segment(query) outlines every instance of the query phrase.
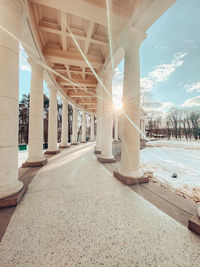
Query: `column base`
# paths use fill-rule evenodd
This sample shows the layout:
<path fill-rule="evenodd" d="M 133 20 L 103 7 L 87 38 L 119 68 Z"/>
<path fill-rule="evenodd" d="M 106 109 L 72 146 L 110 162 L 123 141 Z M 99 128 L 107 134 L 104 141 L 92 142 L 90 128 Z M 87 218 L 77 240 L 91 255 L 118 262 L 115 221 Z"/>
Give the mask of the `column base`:
<path fill-rule="evenodd" d="M 59 148 L 63 149 L 68 148 L 70 148 L 70 145 L 59 145 Z"/>
<path fill-rule="evenodd" d="M 80 143 L 78 142 L 72 142 L 71 145 L 78 145 Z"/>
<path fill-rule="evenodd" d="M 101 150 L 95 149 L 94 152 L 94 154 L 101 154 Z"/>
<path fill-rule="evenodd" d="M 133 178 L 124 176 L 119 173 L 120 172 L 114 171 L 113 175 L 124 184 L 127 185 L 134 185 L 138 184 L 147 183 L 149 182 L 149 177 L 146 177 L 144 176 L 140 178 Z"/>
<path fill-rule="evenodd" d="M 47 150 L 47 152 L 46 150 L 44 154 L 48 154 L 46 155 L 51 154 L 56 154 L 60 153 L 60 150 Z"/>
<path fill-rule="evenodd" d="M 116 161 L 116 159 L 114 158 L 105 158 L 98 156 L 97 160 L 101 163 L 115 163 Z"/>
<path fill-rule="evenodd" d="M 19 203 L 26 191 L 28 186 L 27 185 L 23 185 L 22 189 L 17 193 L 10 196 L 6 197 L 2 199 L 0 199 L 0 208 L 11 207 L 15 206 Z"/>
<path fill-rule="evenodd" d="M 196 215 L 194 216 L 193 216 L 189 219 L 188 224 L 188 228 L 193 232 L 199 235 L 200 235 L 200 218 Z"/>
<path fill-rule="evenodd" d="M 121 141 L 118 140 L 113 140 L 113 143 L 117 143 Z"/>
<path fill-rule="evenodd" d="M 43 159 L 45 160 L 34 162 L 29 162 L 27 161 L 22 164 L 23 169 L 24 168 L 29 167 L 39 167 L 43 166 L 47 163 L 47 159 Z"/>
<path fill-rule="evenodd" d="M 86 141 L 81 141 L 81 143 L 86 143 Z"/>

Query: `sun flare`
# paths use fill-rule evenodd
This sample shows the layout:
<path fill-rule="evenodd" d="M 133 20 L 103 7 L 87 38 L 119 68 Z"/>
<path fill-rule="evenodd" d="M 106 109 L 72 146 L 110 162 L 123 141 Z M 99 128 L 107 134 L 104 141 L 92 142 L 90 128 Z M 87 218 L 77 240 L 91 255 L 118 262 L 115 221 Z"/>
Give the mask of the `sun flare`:
<path fill-rule="evenodd" d="M 113 106 L 115 111 L 121 111 L 123 107 L 122 99 L 117 97 L 113 97 Z"/>

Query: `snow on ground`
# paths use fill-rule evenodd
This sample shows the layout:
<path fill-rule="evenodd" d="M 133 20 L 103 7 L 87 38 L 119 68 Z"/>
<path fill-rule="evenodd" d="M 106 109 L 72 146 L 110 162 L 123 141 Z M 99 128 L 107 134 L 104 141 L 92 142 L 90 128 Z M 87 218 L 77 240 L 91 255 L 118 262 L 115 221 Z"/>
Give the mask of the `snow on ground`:
<path fill-rule="evenodd" d="M 186 197 L 192 198 L 194 200 L 200 202 L 200 143 L 196 142 L 180 141 L 170 140 L 165 141 L 153 141 L 154 147 L 147 147 L 141 151 L 141 166 L 145 172 L 152 172 L 153 176 L 153 180 L 159 182 L 160 184 L 175 190 L 179 192 Z M 177 178 L 173 178 L 171 177 L 173 173 L 177 173 Z"/>
<path fill-rule="evenodd" d="M 191 149 L 200 150 L 200 141 L 182 140 L 170 140 L 165 139 L 161 140 L 151 141 L 147 142 L 147 147 L 155 147 L 153 146 L 160 147 L 175 147 L 180 148 Z"/>
<path fill-rule="evenodd" d="M 27 160 L 28 156 L 28 150 L 23 150 L 25 151 L 19 151 L 18 154 L 18 168 L 21 167 L 22 163 L 23 163 Z"/>

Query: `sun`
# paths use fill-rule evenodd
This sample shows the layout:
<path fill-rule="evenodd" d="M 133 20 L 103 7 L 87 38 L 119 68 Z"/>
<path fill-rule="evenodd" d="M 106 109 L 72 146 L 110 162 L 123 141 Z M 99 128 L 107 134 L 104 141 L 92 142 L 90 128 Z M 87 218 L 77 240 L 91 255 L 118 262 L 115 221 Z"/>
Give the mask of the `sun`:
<path fill-rule="evenodd" d="M 123 107 L 122 99 L 116 96 L 113 96 L 113 106 L 115 111 L 121 111 Z"/>

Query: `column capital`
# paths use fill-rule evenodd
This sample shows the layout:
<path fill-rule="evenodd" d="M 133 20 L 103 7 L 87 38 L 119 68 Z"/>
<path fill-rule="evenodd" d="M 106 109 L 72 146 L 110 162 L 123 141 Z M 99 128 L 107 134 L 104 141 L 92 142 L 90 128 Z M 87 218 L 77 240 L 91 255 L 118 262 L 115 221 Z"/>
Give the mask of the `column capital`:
<path fill-rule="evenodd" d="M 103 91 L 102 87 L 99 83 L 96 89 L 96 92 L 99 97 Z"/>
<path fill-rule="evenodd" d="M 74 110 L 78 110 L 77 106 L 74 104 L 72 104 L 72 109 Z"/>
<path fill-rule="evenodd" d="M 139 44 L 143 42 L 143 41 L 147 36 L 148 35 L 144 32 L 136 28 L 131 27 L 126 31 L 124 40 L 123 41 L 123 46 L 126 47 L 124 48 L 129 47 L 133 45 L 135 41 L 139 42 Z"/>
<path fill-rule="evenodd" d="M 104 67 L 101 73 L 101 77 L 103 78 L 108 77 L 112 77 L 113 75 L 112 68 L 110 67 L 106 67 L 105 69 Z"/>
<path fill-rule="evenodd" d="M 0 0 L 0 3 L 8 4 L 16 10 L 17 12 L 22 13 L 25 9 L 25 4 L 24 0 Z"/>
<path fill-rule="evenodd" d="M 32 70 L 34 69 L 42 72 L 44 71 L 44 69 L 40 64 L 36 62 L 37 61 L 31 58 L 28 58 L 27 60 L 30 65 Z"/>
<path fill-rule="evenodd" d="M 55 91 L 57 94 L 58 89 L 57 86 L 53 85 L 47 85 L 48 89 L 51 91 Z"/>
<path fill-rule="evenodd" d="M 66 97 L 62 96 L 61 97 L 62 103 L 65 104 L 63 103 L 68 104 L 68 99 Z"/>

